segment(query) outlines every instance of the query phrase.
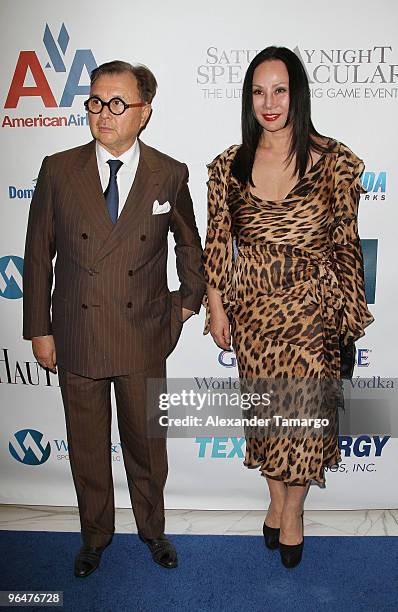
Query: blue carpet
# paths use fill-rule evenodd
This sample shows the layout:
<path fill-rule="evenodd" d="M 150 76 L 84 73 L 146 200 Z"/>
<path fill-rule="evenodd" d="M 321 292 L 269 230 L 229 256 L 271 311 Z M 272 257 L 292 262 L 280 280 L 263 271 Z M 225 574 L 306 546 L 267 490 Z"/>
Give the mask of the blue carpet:
<path fill-rule="evenodd" d="M 99 570 L 85 579 L 74 579 L 72 569 L 74 556 L 80 545 L 80 535 L 75 533 L 25 532 L 2 531 L 0 535 L 2 544 L 0 582 L 0 590 L 64 590 L 64 612 L 148 612 L 156 611 L 229 612 L 291 612 L 309 612 L 345 610 L 352 612 L 398 611 L 398 537 L 306 537 L 302 564 L 293 570 L 287 570 L 281 565 L 278 551 L 269 551 L 265 548 L 262 537 L 177 535 L 171 537 L 178 550 L 180 565 L 177 570 L 165 570 L 153 563 L 148 550 L 135 535 L 118 534 L 104 553 Z"/>

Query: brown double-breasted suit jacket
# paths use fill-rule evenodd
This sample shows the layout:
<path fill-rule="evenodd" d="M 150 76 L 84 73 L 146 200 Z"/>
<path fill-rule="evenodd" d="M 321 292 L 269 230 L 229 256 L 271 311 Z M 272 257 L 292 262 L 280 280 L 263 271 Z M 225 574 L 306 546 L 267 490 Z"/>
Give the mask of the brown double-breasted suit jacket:
<path fill-rule="evenodd" d="M 95 140 L 88 144 L 47 157 L 43 161 L 31 205 L 26 241 L 24 265 L 24 317 L 23 334 L 25 338 L 54 334 L 58 364 L 66 370 L 90 378 L 100 378 L 142 372 L 164 359 L 174 348 L 182 328 L 181 307 L 198 312 L 205 287 L 201 261 L 202 251 L 187 183 L 188 173 L 186 166 L 140 141 L 140 159 L 133 185 L 116 224 L 112 224 L 106 208 L 96 161 Z M 170 292 L 167 283 L 168 230 L 174 233 L 177 271 L 180 281 L 179 291 Z M 153 205 L 156 200 L 161 204 L 169 202 L 170 212 L 153 215 Z M 52 296 L 53 274 L 53 260 L 55 256 L 55 284 Z"/>

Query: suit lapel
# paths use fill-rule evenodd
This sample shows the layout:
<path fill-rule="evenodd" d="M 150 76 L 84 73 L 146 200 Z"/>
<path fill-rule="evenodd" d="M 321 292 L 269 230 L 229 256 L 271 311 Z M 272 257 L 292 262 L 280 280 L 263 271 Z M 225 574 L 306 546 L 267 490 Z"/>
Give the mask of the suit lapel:
<path fill-rule="evenodd" d="M 95 149 L 95 140 L 82 147 L 77 159 L 73 173 L 74 187 L 79 205 L 90 222 L 94 226 L 95 230 L 105 241 L 113 231 L 114 227 L 111 221 L 106 207 L 99 175 Z"/>
<path fill-rule="evenodd" d="M 132 226 L 137 226 L 141 219 L 146 214 L 152 214 L 152 205 L 159 191 L 161 181 L 167 178 L 162 175 L 158 160 L 150 147 L 139 141 L 140 151 L 140 157 L 136 175 L 125 204 L 117 222 L 113 227 L 111 233 L 98 254 L 98 259 L 102 259 L 130 233 Z"/>

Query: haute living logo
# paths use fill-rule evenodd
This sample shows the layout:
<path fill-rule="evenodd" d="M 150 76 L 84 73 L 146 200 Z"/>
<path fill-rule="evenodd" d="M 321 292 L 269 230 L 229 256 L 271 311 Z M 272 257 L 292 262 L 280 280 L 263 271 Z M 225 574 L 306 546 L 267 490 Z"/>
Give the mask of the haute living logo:
<path fill-rule="evenodd" d="M 15 359 L 8 348 L 2 348 L 0 354 L 2 358 L 0 358 L 0 384 L 22 385 L 48 387 L 59 387 L 58 376 L 41 367 L 37 361 L 22 361 Z"/>

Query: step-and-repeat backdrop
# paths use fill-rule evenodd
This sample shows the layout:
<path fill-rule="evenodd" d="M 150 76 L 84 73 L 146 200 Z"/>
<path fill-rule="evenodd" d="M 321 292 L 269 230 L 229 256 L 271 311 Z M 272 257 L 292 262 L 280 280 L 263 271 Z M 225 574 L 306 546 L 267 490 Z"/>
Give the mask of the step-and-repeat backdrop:
<path fill-rule="evenodd" d="M 321 6 L 313 0 L 302 3 L 286 0 L 283 5 L 254 0 L 242 4 L 238 0 L 192 3 L 176 0 L 137 3 L 121 0 L 115 5 L 102 0 L 93 3 L 5 0 L 1 4 L 0 124 L 2 159 L 0 170 L 0 321 L 0 384 L 2 424 L 0 435 L 1 486 L 0 502 L 74 506 L 76 500 L 71 479 L 62 405 L 57 378 L 37 366 L 29 343 L 21 339 L 23 250 L 29 206 L 43 156 L 89 141 L 90 135 L 83 103 L 88 93 L 89 72 L 98 64 L 115 58 L 149 65 L 157 77 L 159 89 L 153 105 L 153 115 L 141 139 L 189 165 L 190 185 L 201 235 L 205 237 L 206 211 L 206 164 L 229 145 L 240 141 L 240 91 L 246 67 L 257 51 L 271 44 L 287 45 L 301 57 L 310 78 L 314 122 L 319 131 L 344 142 L 366 161 L 362 182 L 368 193 L 360 199 L 360 230 L 365 254 L 367 299 L 376 321 L 358 343 L 354 386 L 365 376 L 377 386 L 380 376 L 393 384 L 396 371 L 396 201 L 398 194 L 396 166 L 398 76 L 397 3 L 385 0 L 376 4 L 369 0 L 337 1 Z M 170 472 L 166 498 L 168 508 L 261 509 L 267 504 L 265 483 L 257 471 L 243 468 L 244 438 L 236 437 L 169 439 Z M 341 436 L 342 460 L 337 470 L 327 472 L 327 489 L 312 488 L 308 501 L 309 508 L 388 508 L 397 506 L 396 469 L 398 458 L 398 444 L 391 434 Z M 221 352 L 203 332 L 203 313 L 186 324 L 180 342 L 168 363 L 169 377 L 236 377 L 234 353 Z M 112 451 L 117 506 L 129 506 L 118 432 L 113 424 Z M 171 243 L 169 268 L 172 288 L 177 285 Z"/>

